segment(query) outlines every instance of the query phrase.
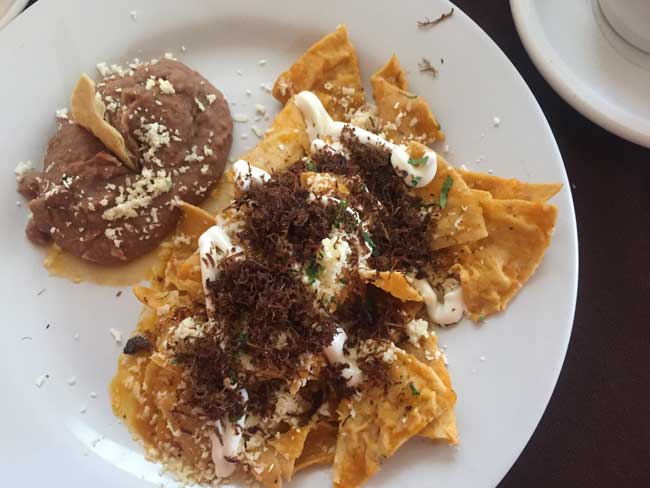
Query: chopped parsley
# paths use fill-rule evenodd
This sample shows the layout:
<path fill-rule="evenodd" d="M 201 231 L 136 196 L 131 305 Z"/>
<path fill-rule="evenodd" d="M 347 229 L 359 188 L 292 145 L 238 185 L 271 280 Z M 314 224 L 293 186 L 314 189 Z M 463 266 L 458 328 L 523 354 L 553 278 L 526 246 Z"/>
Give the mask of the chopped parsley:
<path fill-rule="evenodd" d="M 409 382 L 409 387 L 411 391 L 412 395 L 416 396 L 420 395 L 420 391 L 416 388 L 413 382 Z"/>
<path fill-rule="evenodd" d="M 449 192 L 453 184 L 453 180 L 451 176 L 448 175 L 442 186 L 440 197 L 440 208 L 443 209 L 446 207 Z"/>
<path fill-rule="evenodd" d="M 340 209 L 345 210 L 347 207 L 348 206 L 348 202 L 347 201 L 343 199 L 344 200 L 340 200 L 338 203 Z"/>
<path fill-rule="evenodd" d="M 309 280 L 309 284 L 313 284 L 315 282 L 321 271 L 321 267 L 316 261 L 312 260 L 306 265 L 305 271 Z"/>
<path fill-rule="evenodd" d="M 306 164 L 306 169 L 310 171 L 315 171 L 316 169 L 316 167 L 312 160 L 308 160 Z"/>
<path fill-rule="evenodd" d="M 411 178 L 410 185 L 413 187 L 417 187 L 417 186 L 421 180 L 421 177 L 419 176 L 412 176 Z"/>
<path fill-rule="evenodd" d="M 416 99 L 418 96 L 414 94 L 410 94 L 405 92 L 400 91 L 400 94 L 404 96 L 409 99 Z"/>
<path fill-rule="evenodd" d="M 417 167 L 425 165 L 428 161 L 429 157 L 427 156 L 423 156 L 425 157 L 415 159 L 411 158 L 408 160 L 408 164 Z"/>
<path fill-rule="evenodd" d="M 365 230 L 362 234 L 364 240 L 371 250 L 373 255 L 374 254 L 376 250 L 376 246 L 374 242 L 371 237 L 370 233 L 366 231 Z"/>

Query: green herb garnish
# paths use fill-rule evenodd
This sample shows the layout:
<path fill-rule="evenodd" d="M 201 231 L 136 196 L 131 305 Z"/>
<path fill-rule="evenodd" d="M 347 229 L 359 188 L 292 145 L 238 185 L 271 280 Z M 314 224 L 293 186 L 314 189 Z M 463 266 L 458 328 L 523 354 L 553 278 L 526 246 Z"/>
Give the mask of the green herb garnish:
<path fill-rule="evenodd" d="M 316 167 L 312 160 L 308 160 L 306 164 L 306 169 L 310 171 L 315 171 L 316 169 Z"/>
<path fill-rule="evenodd" d="M 349 203 L 345 200 L 340 200 L 338 203 L 340 209 L 345 210 L 347 208 L 348 204 Z"/>
<path fill-rule="evenodd" d="M 413 382 L 409 382 L 409 387 L 411 391 L 412 395 L 416 396 L 420 395 L 420 391 L 416 388 Z"/>
<path fill-rule="evenodd" d="M 440 197 L 440 208 L 443 209 L 446 207 L 448 196 L 448 194 L 453 184 L 453 180 L 451 176 L 448 175 L 442 186 Z"/>
<path fill-rule="evenodd" d="M 247 333 L 243 331 L 239 333 L 238 337 L 238 341 L 241 343 L 245 343 L 248 341 L 249 337 Z"/>
<path fill-rule="evenodd" d="M 413 187 L 417 187 L 417 186 L 421 180 L 421 177 L 419 176 L 412 176 L 411 179 L 410 185 Z"/>
<path fill-rule="evenodd" d="M 374 242 L 371 237 L 370 233 L 365 231 L 362 234 L 364 240 L 371 250 L 373 255 L 374 254 L 376 250 L 376 246 Z"/>
<path fill-rule="evenodd" d="M 309 284 L 313 284 L 317 278 L 320 273 L 321 269 L 320 265 L 316 261 L 312 260 L 307 265 L 305 269 L 307 276 L 309 280 Z"/>
<path fill-rule="evenodd" d="M 413 166 L 417 167 L 425 165 L 428 161 L 429 157 L 427 156 L 423 156 L 425 157 L 415 159 L 411 157 L 408 161 L 409 164 Z"/>
<path fill-rule="evenodd" d="M 404 92 L 400 91 L 400 94 L 404 96 L 409 99 L 415 99 L 419 96 L 412 94 L 411 94 Z"/>

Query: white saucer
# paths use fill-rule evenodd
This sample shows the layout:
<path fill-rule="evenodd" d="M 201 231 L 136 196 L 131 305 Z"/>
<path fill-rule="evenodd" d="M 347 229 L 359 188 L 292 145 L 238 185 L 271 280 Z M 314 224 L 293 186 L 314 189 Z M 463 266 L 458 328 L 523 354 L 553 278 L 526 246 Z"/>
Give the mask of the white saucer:
<path fill-rule="evenodd" d="M 511 9 L 518 32 L 527 51 L 540 72 L 561 97 L 589 119 L 609 131 L 637 144 L 650 147 L 650 55 L 636 48 L 621 38 L 611 27 L 604 18 L 596 0 L 571 1 L 561 0 L 510 0 Z"/>
<path fill-rule="evenodd" d="M 0 29 L 1 29 L 18 15 L 25 7 L 29 0 L 0 0 Z"/>

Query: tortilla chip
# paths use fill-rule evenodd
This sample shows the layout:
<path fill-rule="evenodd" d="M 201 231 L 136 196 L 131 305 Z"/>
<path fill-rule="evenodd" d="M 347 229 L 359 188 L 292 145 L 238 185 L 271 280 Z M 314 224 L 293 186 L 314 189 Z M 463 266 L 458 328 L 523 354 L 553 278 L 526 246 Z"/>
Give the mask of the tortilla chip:
<path fill-rule="evenodd" d="M 455 396 L 432 369 L 419 361 L 413 356 L 398 349 L 395 353 L 396 357 L 388 371 L 392 381 L 386 391 L 381 387 L 375 387 L 363 392 L 361 397 L 344 400 L 339 407 L 339 416 L 341 420 L 334 462 L 334 487 L 338 488 L 359 487 L 379 469 L 381 461 L 395 453 L 401 445 L 449 408 L 455 402 Z"/>
<path fill-rule="evenodd" d="M 304 90 L 308 90 L 317 95 L 332 118 L 336 120 L 345 120 L 346 113 L 351 113 L 365 104 L 365 97 L 355 50 L 349 40 L 347 28 L 343 24 L 333 32 L 325 36 L 313 45 L 286 71 L 279 76 L 273 87 L 273 96 L 284 104 L 294 95 Z"/>
<path fill-rule="evenodd" d="M 403 273 L 395 271 L 384 271 L 380 272 L 372 271 L 361 272 L 362 277 L 375 287 L 379 288 L 404 302 L 410 301 L 421 302 L 423 300 L 420 294 L 411 284 Z"/>
<path fill-rule="evenodd" d="M 488 231 L 488 237 L 460 248 L 459 262 L 455 267 L 460 276 L 464 299 L 470 318 L 476 321 L 487 315 L 503 310 L 515 294 L 532 275 L 540 263 L 549 244 L 557 216 L 557 206 L 521 200 L 500 200 L 491 198 L 487 192 L 475 191 L 482 206 Z"/>
<path fill-rule="evenodd" d="M 281 434 L 278 438 L 269 442 L 266 450 L 262 451 L 252 467 L 251 472 L 255 477 L 259 481 L 267 488 L 281 488 L 283 485 L 283 480 L 290 480 L 294 472 L 294 466 L 296 459 L 298 459 L 303 450 L 304 444 L 310 429 L 309 425 L 299 428 L 293 428 L 285 433 Z"/>
<path fill-rule="evenodd" d="M 401 90 L 408 90 L 409 88 L 406 73 L 402 70 L 397 57 L 394 53 L 386 63 L 386 64 L 372 75 L 371 80 L 381 78 L 390 84 L 395 86 Z"/>
<path fill-rule="evenodd" d="M 442 157 L 438 154 L 436 176 L 430 184 L 421 188 L 413 189 L 414 193 L 426 202 L 440 202 L 440 195 L 444 184 L 448 177 L 452 179 L 452 185 L 448 192 L 445 208 L 440 210 L 440 217 L 436 222 L 431 236 L 432 246 L 436 250 L 484 238 L 487 234 L 482 208 L 475 194 L 470 190 L 456 170 L 447 163 Z M 410 147 L 415 144 L 411 143 Z"/>
<path fill-rule="evenodd" d="M 113 153 L 118 157 L 120 161 L 133 170 L 137 170 L 137 160 L 128 150 L 121 134 L 113 127 L 104 120 L 105 106 L 101 99 L 96 97 L 95 82 L 85 74 L 82 74 L 75 86 L 71 98 L 71 110 L 74 121 L 91 132 Z"/>
<path fill-rule="evenodd" d="M 325 464 L 331 464 L 334 460 L 338 428 L 326 422 L 317 422 L 310 431 L 305 441 L 303 450 L 295 465 L 295 472 L 314 465 Z"/>
<path fill-rule="evenodd" d="M 406 352 L 413 355 L 420 361 L 433 369 L 447 387 L 452 389 L 451 381 L 448 370 L 438 346 L 436 334 L 432 334 L 417 345 L 408 342 L 405 343 L 404 348 Z M 420 431 L 419 435 L 436 441 L 443 440 L 452 445 L 458 444 L 459 438 L 455 414 L 452 406 Z"/>
<path fill-rule="evenodd" d="M 371 76 L 371 82 L 373 94 L 379 115 L 382 121 L 382 130 L 388 140 L 398 143 L 402 143 L 415 140 L 428 144 L 438 140 L 444 140 L 445 136 L 440 129 L 440 125 L 424 99 L 407 91 L 408 85 L 404 71 L 400 67 L 397 57 L 393 55 L 386 64 Z"/>
<path fill-rule="evenodd" d="M 473 172 L 467 170 L 459 169 L 458 171 L 467 185 L 472 189 L 486 191 L 490 193 L 492 197 L 499 199 L 516 199 L 537 202 L 545 202 L 559 192 L 563 185 L 558 183 L 550 184 L 538 184 L 528 183 L 515 179 L 508 179 L 488 174 Z"/>
<path fill-rule="evenodd" d="M 183 202 L 180 206 L 182 213 L 181 218 L 177 227 L 177 231 L 193 239 L 193 247 L 196 247 L 199 237 L 209 228 L 216 224 L 216 220 L 214 216 L 202 209 L 193 205 Z"/>
<path fill-rule="evenodd" d="M 299 160 L 309 151 L 309 141 L 301 112 L 291 99 L 278 114 L 262 140 L 251 150 L 241 156 L 243 160 L 268 172 L 280 172 Z"/>

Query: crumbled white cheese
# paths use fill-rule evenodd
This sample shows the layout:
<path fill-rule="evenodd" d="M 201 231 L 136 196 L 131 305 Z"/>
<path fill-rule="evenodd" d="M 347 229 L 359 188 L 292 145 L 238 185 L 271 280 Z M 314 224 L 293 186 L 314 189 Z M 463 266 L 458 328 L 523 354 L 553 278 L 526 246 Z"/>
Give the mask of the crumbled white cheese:
<path fill-rule="evenodd" d="M 203 332 L 202 327 L 194 321 L 193 317 L 188 317 L 179 323 L 174 331 L 174 337 L 177 339 L 184 339 L 188 337 L 200 337 Z"/>
<path fill-rule="evenodd" d="M 247 115 L 243 114 L 234 114 L 232 117 L 233 121 L 239 123 L 243 123 L 248 122 L 249 119 Z"/>
<path fill-rule="evenodd" d="M 209 94 L 205 96 L 209 104 L 213 104 L 217 97 L 215 94 Z"/>
<path fill-rule="evenodd" d="M 500 118 L 495 116 L 493 119 L 493 126 L 498 128 L 501 122 Z"/>
<path fill-rule="evenodd" d="M 171 60 L 175 60 L 175 58 L 171 52 L 165 52 L 163 56 L 166 59 Z"/>
<path fill-rule="evenodd" d="M 408 323 L 406 327 L 406 331 L 409 337 L 409 341 L 414 345 L 418 345 L 420 339 L 425 338 L 429 336 L 428 325 L 428 321 L 421 319 L 415 319 Z"/>
<path fill-rule="evenodd" d="M 350 96 L 355 94 L 355 88 L 351 87 L 342 87 L 341 90 L 342 94 L 346 96 Z"/>
<path fill-rule="evenodd" d="M 55 113 L 57 118 L 65 120 L 68 120 L 68 109 L 64 107 L 64 108 L 57 109 Z"/>
<path fill-rule="evenodd" d="M 172 84 L 172 83 L 167 80 L 160 78 L 158 80 L 158 84 L 160 89 L 163 94 L 175 94 L 175 90 Z"/>
<path fill-rule="evenodd" d="M 258 127 L 254 125 L 252 127 L 251 125 L 251 130 L 256 136 L 260 138 L 263 137 L 264 133 L 263 130 Z"/>
<path fill-rule="evenodd" d="M 16 179 L 19 183 L 23 180 L 27 173 L 33 171 L 33 166 L 31 160 L 21 161 L 15 166 L 14 173 L 16 175 Z"/>
<path fill-rule="evenodd" d="M 255 108 L 256 112 L 257 113 L 261 115 L 265 115 L 267 110 L 265 106 L 261 104 L 255 104 Z"/>
<path fill-rule="evenodd" d="M 44 374 L 40 376 L 35 380 L 35 385 L 39 388 L 41 388 L 46 381 L 47 380 L 51 377 L 50 376 L 49 374 Z"/>
<path fill-rule="evenodd" d="M 145 85 L 145 89 L 150 90 L 155 87 L 156 83 L 155 79 L 152 77 L 148 79 L 147 78 Z"/>
<path fill-rule="evenodd" d="M 147 168 L 143 168 L 141 176 L 133 185 L 126 188 L 126 195 L 124 189 L 120 187 L 120 193 L 116 198 L 117 205 L 104 211 L 102 215 L 103 218 L 110 221 L 125 218 L 132 218 L 137 216 L 137 209 L 141 208 L 145 208 L 150 205 L 154 198 L 169 191 L 172 186 L 172 182 L 171 178 L 164 170 L 160 170 L 156 173 Z"/>
<path fill-rule="evenodd" d="M 343 269 L 346 265 L 351 252 L 351 247 L 346 239 L 347 235 L 337 232 L 321 241 L 322 250 L 320 259 L 319 260 L 320 272 L 317 278 L 313 281 L 312 285 L 316 289 L 318 298 L 326 297 L 330 298 L 335 296 L 345 285 L 341 281 Z M 307 278 L 307 283 L 311 278 L 305 277 L 303 279 Z"/>
<path fill-rule="evenodd" d="M 205 111 L 205 107 L 201 101 L 197 98 L 195 96 L 194 100 L 200 111 Z"/>
<path fill-rule="evenodd" d="M 382 356 L 382 360 L 387 363 L 392 363 L 396 360 L 396 356 L 393 347 L 389 348 L 383 352 Z"/>
<path fill-rule="evenodd" d="M 204 161 L 205 157 L 198 154 L 198 149 L 196 145 L 191 146 L 191 152 L 188 152 L 184 159 L 184 161 L 189 162 L 199 162 Z"/>
<path fill-rule="evenodd" d="M 203 151 L 206 157 L 207 156 L 212 156 L 213 154 L 213 150 L 209 147 L 205 145 L 203 147 Z"/>
<path fill-rule="evenodd" d="M 259 65 L 261 66 L 265 66 L 267 64 L 267 60 L 265 59 L 260 59 L 258 62 Z"/>
<path fill-rule="evenodd" d="M 135 130 L 134 133 L 147 149 L 143 154 L 143 157 L 146 162 L 157 162 L 157 158 L 154 156 L 157 150 L 164 146 L 169 146 L 170 142 L 170 134 L 166 126 L 157 122 L 143 124 L 140 128 Z"/>
<path fill-rule="evenodd" d="M 206 164 L 205 164 L 201 167 L 200 171 L 202 175 L 207 175 L 209 171 L 209 166 Z"/>

